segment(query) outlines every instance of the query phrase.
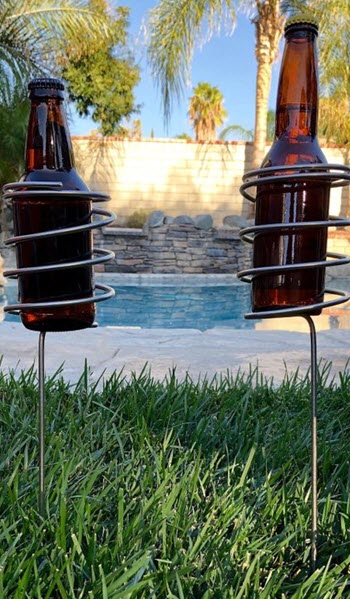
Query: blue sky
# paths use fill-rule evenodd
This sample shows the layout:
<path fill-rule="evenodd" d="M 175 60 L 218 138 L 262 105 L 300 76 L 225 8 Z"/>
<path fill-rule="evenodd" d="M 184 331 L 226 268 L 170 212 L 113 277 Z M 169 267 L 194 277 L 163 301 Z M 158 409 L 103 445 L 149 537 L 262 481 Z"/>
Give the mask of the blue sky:
<path fill-rule="evenodd" d="M 225 36 L 223 32 L 220 37 L 214 37 L 201 48 L 195 49 L 191 72 L 191 82 L 193 86 L 202 80 L 218 87 L 225 97 L 224 105 L 228 113 L 228 118 L 224 126 L 230 124 L 240 125 L 247 129 L 254 129 L 256 62 L 254 51 L 254 27 L 247 16 L 239 14 L 235 30 L 231 36 Z M 147 15 L 147 11 L 156 4 L 156 0 L 126 0 L 124 4 L 130 6 L 130 45 L 134 52 L 135 59 L 141 70 L 141 81 L 135 90 L 136 103 L 141 105 L 141 113 L 134 118 L 141 118 L 143 137 L 149 137 L 153 128 L 155 137 L 173 137 L 182 133 L 193 134 L 187 115 L 189 98 L 192 94 L 192 86 L 187 87 L 180 105 L 175 104 L 168 130 L 164 125 L 161 98 L 151 74 L 146 58 L 146 53 L 139 34 L 142 21 Z M 97 126 L 88 118 L 81 119 L 74 114 L 70 126 L 71 133 L 77 135 L 86 135 Z M 279 65 L 279 60 L 273 68 L 273 75 L 270 99 L 270 106 L 274 109 Z"/>

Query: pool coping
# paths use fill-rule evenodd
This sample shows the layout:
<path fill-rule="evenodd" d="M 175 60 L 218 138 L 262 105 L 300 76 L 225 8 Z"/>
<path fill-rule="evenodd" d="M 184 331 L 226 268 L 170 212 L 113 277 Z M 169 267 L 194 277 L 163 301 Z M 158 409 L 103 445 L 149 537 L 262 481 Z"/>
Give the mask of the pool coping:
<path fill-rule="evenodd" d="M 241 281 L 237 277 L 237 275 L 232 273 L 222 274 L 188 274 L 183 273 L 179 274 L 157 273 L 96 273 L 96 280 L 100 282 L 111 283 L 117 285 L 126 286 L 130 285 L 145 286 L 209 286 L 232 285 L 242 285 Z"/>
<path fill-rule="evenodd" d="M 185 286 L 197 287 L 204 286 L 212 286 L 210 287 L 221 286 L 242 285 L 236 274 L 187 274 L 139 273 L 100 273 L 98 272 L 94 274 L 96 282 L 104 283 L 116 286 Z M 5 282 L 3 288 L 17 286 L 17 280 L 8 278 Z"/>
<path fill-rule="evenodd" d="M 193 287 L 200 286 L 223 286 L 244 285 L 246 284 L 239 280 L 236 273 L 173 273 L 119 273 L 113 272 L 105 273 L 95 272 L 95 280 L 98 282 L 119 286 L 189 286 Z M 17 286 L 16 279 L 7 278 L 3 287 Z M 349 278 L 345 277 L 330 276 L 327 272 L 327 284 L 333 284 L 333 280 Z"/>

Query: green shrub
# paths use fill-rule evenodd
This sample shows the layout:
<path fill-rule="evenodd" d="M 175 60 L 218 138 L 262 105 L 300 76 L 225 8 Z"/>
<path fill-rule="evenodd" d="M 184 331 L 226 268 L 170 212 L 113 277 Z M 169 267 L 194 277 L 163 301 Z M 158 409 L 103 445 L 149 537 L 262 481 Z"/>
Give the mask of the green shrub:
<path fill-rule="evenodd" d="M 135 211 L 127 217 L 125 224 L 126 227 L 133 228 L 143 228 L 151 212 L 151 210 L 141 209 Z"/>

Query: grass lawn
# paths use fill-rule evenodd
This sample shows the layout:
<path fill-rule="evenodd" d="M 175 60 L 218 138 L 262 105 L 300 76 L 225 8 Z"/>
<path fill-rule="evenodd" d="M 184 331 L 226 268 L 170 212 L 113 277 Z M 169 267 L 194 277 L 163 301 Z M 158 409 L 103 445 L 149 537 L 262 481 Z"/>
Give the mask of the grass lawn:
<path fill-rule="evenodd" d="M 77 385 L 70 386 L 59 373 L 47 380 L 47 519 L 41 522 L 37 512 L 38 458 L 36 402 L 38 393 L 35 369 L 18 376 L 0 374 L 1 485 L 0 504 L 0 599 L 50 598 L 79 599 L 155 598 L 160 599 L 267 599 L 318 599 L 350 597 L 350 467 L 350 373 L 344 373 L 336 383 L 328 379 L 327 367 L 320 375 L 319 410 L 319 541 L 318 568 L 313 575 L 309 571 L 310 485 L 309 379 L 289 378 L 276 389 L 256 372 L 199 383 L 189 380 L 179 383 L 172 372 L 164 382 L 154 381 L 147 371 L 127 382 L 121 373 L 113 376 L 101 386 L 89 386 L 87 371 Z"/>

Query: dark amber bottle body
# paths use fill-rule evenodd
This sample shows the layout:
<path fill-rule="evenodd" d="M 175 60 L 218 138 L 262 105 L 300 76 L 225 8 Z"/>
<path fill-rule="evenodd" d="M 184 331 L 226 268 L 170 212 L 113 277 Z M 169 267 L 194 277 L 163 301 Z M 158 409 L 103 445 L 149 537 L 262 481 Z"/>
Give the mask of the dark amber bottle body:
<path fill-rule="evenodd" d="M 75 168 L 71 142 L 63 105 L 63 86 L 58 80 L 42 79 L 30 83 L 31 110 L 26 145 L 26 166 L 22 181 L 61 182 L 63 190 L 88 191 L 87 187 L 78 174 Z M 16 235 L 25 235 L 91 223 L 91 200 L 83 198 L 72 198 L 58 193 L 53 197 L 42 195 L 29 198 L 19 196 L 13 201 L 14 221 Z M 19 277 L 19 299 L 21 303 L 65 301 L 87 298 L 92 296 L 94 287 L 92 265 L 86 265 L 55 270 L 47 272 L 25 274 Z M 23 242 L 17 245 L 17 267 L 32 267 L 67 263 L 90 259 L 92 255 L 92 236 L 89 230 Z M 65 331 L 81 329 L 91 326 L 94 320 L 95 308 L 93 303 L 86 303 L 47 308 L 22 310 L 21 316 L 24 326 L 29 329 L 39 331 Z"/>
<path fill-rule="evenodd" d="M 327 164 L 326 159 L 317 141 L 318 86 L 316 37 L 317 33 L 315 25 L 294 24 L 286 30 L 286 43 L 282 61 L 277 100 L 275 141 L 263 162 L 262 167 L 276 167 L 276 175 L 279 166 L 300 165 L 311 164 Z M 256 202 L 256 224 L 289 223 L 327 220 L 329 211 L 329 184 L 324 180 L 293 182 L 292 173 L 289 183 L 259 185 Z M 297 268 L 254 278 L 252 286 L 252 311 L 262 311 L 311 305 L 323 301 L 325 286 L 325 268 L 321 266 L 303 270 Z M 309 229 L 291 229 L 287 234 L 269 233 L 258 234 L 255 239 L 253 262 L 255 267 L 289 265 L 326 260 L 327 230 L 324 226 Z M 312 313 L 320 313 L 319 308 Z"/>

